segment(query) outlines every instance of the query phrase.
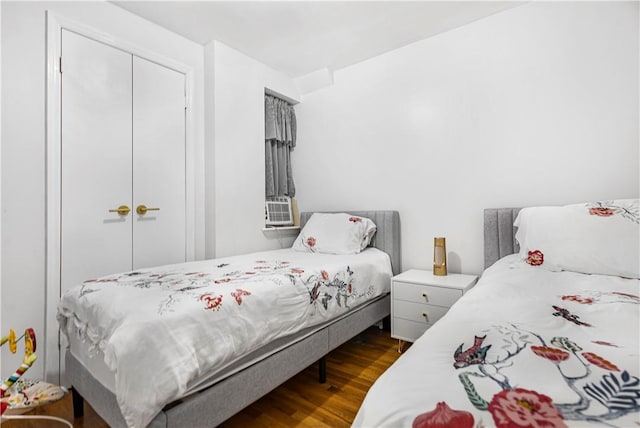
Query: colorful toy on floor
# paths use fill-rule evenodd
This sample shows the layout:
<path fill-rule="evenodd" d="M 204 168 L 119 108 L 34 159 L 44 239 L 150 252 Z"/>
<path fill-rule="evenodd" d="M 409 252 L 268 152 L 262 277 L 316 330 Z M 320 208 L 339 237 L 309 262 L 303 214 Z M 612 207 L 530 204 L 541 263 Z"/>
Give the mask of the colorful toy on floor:
<path fill-rule="evenodd" d="M 28 328 L 23 335 L 17 338 L 14 330 L 10 329 L 9 334 L 0 338 L 0 347 L 8 342 L 10 352 L 14 354 L 17 352 L 17 343 L 24 339 L 25 348 L 23 360 L 14 373 L 2 382 L 0 386 L 0 413 L 1 421 L 12 419 L 42 419 L 60 422 L 72 428 L 72 424 L 67 421 L 58 417 L 48 416 L 16 416 L 38 406 L 56 401 L 62 398 L 67 391 L 62 387 L 42 381 L 36 381 L 22 378 L 23 374 L 31 367 L 36 360 L 36 337 L 35 332 L 32 328 Z"/>
<path fill-rule="evenodd" d="M 36 339 L 35 332 L 32 328 L 28 328 L 20 338 L 16 339 L 15 331 L 11 328 L 8 335 L 4 336 L 0 341 L 0 346 L 2 346 L 9 341 L 9 349 L 14 355 L 17 351 L 17 343 L 24 338 L 25 344 L 25 354 L 21 364 L 15 372 L 10 377 L 3 381 L 2 385 L 0 387 L 0 397 L 4 397 L 6 392 L 31 366 L 37 358 L 36 354 L 34 353 L 36 349 Z"/>

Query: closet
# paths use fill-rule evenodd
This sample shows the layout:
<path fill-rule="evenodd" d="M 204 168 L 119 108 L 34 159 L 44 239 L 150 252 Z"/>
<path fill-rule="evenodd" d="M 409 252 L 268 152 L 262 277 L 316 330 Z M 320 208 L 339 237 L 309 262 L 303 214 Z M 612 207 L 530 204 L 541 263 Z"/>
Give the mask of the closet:
<path fill-rule="evenodd" d="M 62 292 L 86 279 L 157 265 L 186 261 L 185 75 L 125 51 L 62 28 L 60 70 L 61 78 L 60 228 L 60 279 Z"/>

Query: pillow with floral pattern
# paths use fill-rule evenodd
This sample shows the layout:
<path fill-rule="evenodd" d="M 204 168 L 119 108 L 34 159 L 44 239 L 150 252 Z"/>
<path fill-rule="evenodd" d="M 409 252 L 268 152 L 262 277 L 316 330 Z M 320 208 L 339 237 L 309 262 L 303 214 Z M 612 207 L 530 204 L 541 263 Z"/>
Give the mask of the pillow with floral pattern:
<path fill-rule="evenodd" d="M 628 278 L 640 278 L 640 211 L 638 199 L 621 199 L 560 206 L 534 207 L 521 209 L 513 225 L 517 227 L 516 238 L 520 246 L 520 256 L 528 265 L 554 270 L 564 270 L 592 274 L 613 275 Z"/>
<path fill-rule="evenodd" d="M 314 213 L 307 222 L 293 244 L 292 249 L 299 251 L 314 252 L 334 254 L 357 254 L 368 246 L 376 230 L 376 226 L 373 221 L 365 217 L 356 216 L 345 213 Z"/>

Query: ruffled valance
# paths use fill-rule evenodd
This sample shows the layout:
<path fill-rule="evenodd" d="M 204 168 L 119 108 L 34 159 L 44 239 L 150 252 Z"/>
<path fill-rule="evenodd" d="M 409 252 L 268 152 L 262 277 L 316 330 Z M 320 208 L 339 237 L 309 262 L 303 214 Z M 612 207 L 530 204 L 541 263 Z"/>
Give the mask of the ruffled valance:
<path fill-rule="evenodd" d="M 276 141 L 290 145 L 291 147 L 295 147 L 296 143 L 296 119 L 294 107 L 286 101 L 269 95 L 265 95 L 265 140 Z"/>

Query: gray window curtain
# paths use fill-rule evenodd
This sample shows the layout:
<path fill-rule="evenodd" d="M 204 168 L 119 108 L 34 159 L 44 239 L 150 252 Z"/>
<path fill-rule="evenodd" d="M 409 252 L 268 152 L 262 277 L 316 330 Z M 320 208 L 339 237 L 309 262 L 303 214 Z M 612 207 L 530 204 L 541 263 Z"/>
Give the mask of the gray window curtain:
<path fill-rule="evenodd" d="M 293 106 L 286 101 L 270 95 L 265 95 L 265 190 L 267 198 L 281 196 L 295 197 L 295 186 L 292 173 L 290 154 L 296 144 L 296 118 Z"/>

